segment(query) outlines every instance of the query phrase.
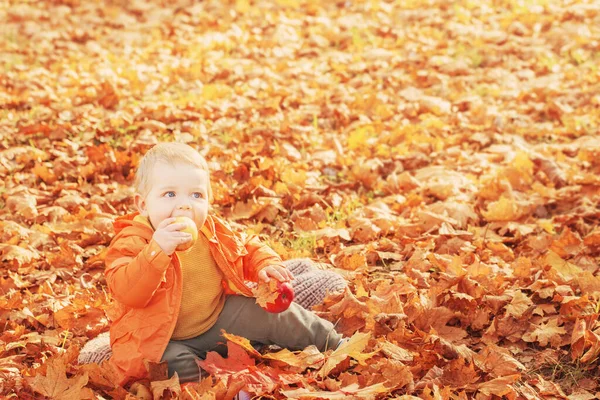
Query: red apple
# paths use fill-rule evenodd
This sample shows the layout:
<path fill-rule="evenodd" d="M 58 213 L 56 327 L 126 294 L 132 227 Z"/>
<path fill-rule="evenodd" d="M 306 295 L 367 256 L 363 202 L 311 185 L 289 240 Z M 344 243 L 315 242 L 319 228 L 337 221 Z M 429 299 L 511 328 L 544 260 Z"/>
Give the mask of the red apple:
<path fill-rule="evenodd" d="M 278 282 L 277 287 L 278 296 L 274 302 L 266 304 L 265 310 L 272 313 L 279 313 L 287 310 L 294 299 L 294 291 L 292 285 L 288 283 L 284 282 L 285 283 Z"/>

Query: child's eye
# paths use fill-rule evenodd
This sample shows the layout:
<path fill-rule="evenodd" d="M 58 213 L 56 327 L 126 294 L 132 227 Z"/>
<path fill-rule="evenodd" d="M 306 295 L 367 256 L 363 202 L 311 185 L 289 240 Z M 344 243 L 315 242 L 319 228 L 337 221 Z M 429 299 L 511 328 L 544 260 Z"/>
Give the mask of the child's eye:
<path fill-rule="evenodd" d="M 191 195 L 195 198 L 203 198 L 203 197 L 202 193 L 198 192 L 195 192 Z"/>
<path fill-rule="evenodd" d="M 175 197 L 175 192 L 173 191 L 169 191 L 165 193 L 164 196 L 169 197 Z"/>

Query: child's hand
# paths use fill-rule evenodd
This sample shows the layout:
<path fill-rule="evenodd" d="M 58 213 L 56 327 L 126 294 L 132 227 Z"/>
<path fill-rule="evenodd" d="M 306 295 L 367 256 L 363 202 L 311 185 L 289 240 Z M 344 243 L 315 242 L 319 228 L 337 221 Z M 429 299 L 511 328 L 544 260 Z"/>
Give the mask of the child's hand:
<path fill-rule="evenodd" d="M 160 223 L 153 235 L 153 238 L 164 252 L 169 256 L 172 254 L 179 245 L 186 243 L 192 240 L 192 235 L 187 232 L 179 232 L 188 226 L 184 223 L 173 223 L 176 218 L 167 218 Z"/>
<path fill-rule="evenodd" d="M 294 278 L 293 274 L 285 268 L 281 266 L 277 265 L 271 265 L 273 266 L 268 266 L 259 271 L 258 276 L 259 280 L 263 282 L 269 282 L 271 277 L 276 280 L 280 282 L 285 282 L 293 280 Z"/>

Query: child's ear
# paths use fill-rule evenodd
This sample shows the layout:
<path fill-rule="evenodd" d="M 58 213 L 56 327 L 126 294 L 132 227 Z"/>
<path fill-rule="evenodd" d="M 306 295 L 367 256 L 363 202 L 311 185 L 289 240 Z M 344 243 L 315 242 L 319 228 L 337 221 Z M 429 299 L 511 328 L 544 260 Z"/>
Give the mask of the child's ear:
<path fill-rule="evenodd" d="M 134 202 L 140 214 L 141 215 L 147 217 L 148 213 L 145 199 L 144 198 L 141 194 L 137 193 L 135 193 L 134 198 Z"/>

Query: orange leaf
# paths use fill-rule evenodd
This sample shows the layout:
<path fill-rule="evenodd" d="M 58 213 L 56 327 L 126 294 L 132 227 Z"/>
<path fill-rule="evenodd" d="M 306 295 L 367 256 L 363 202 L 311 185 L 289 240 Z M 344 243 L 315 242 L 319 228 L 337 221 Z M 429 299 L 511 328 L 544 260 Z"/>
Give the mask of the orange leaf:
<path fill-rule="evenodd" d="M 506 312 L 507 314 L 516 318 L 520 318 L 533 304 L 530 298 L 528 297 L 519 290 L 517 290 L 510 304 L 506 308 Z"/>
<path fill-rule="evenodd" d="M 523 335 L 523 340 L 527 342 L 532 342 L 536 341 L 542 346 L 547 346 L 549 342 L 554 346 L 556 346 L 560 344 L 562 340 L 561 336 L 567 333 L 566 328 L 558 326 L 558 318 L 552 318 L 545 324 L 541 324 L 536 327 L 532 332 L 528 332 Z"/>
<path fill-rule="evenodd" d="M 155 381 L 151 382 L 151 389 L 154 399 L 158 399 L 163 398 L 165 390 L 169 392 L 168 393 L 176 398 L 181 394 L 181 389 L 179 379 L 176 371 L 173 376 L 169 380 Z"/>
<path fill-rule="evenodd" d="M 495 377 L 514 375 L 518 375 L 522 371 L 526 369 L 524 365 L 511 356 L 509 352 L 499 346 L 491 344 L 486 347 L 474 357 L 474 361 L 479 368 Z"/>
<path fill-rule="evenodd" d="M 511 398 L 515 398 L 516 392 L 514 388 L 511 385 L 515 383 L 520 379 L 521 375 L 519 374 L 514 374 L 497 378 L 487 382 L 482 383 L 477 386 L 477 390 L 484 394 L 489 396 L 494 395 L 499 397 L 511 395 L 512 394 Z"/>
<path fill-rule="evenodd" d="M 88 377 L 87 373 L 71 378 L 66 378 L 66 367 L 63 360 L 58 358 L 54 358 L 47 361 L 46 366 L 46 376 L 39 374 L 30 380 L 30 384 L 34 391 L 52 399 L 61 400 L 78 400 L 84 398 L 85 394 L 89 394 L 89 389 L 83 389 L 88 381 Z"/>
<path fill-rule="evenodd" d="M 262 356 L 252 345 L 248 339 L 243 337 L 228 333 L 224 330 L 221 330 L 222 336 L 230 342 L 237 344 L 247 352 L 256 357 L 261 358 Z"/>
<path fill-rule="evenodd" d="M 363 388 L 360 388 L 358 384 L 354 384 L 341 388 L 337 391 L 333 392 L 319 391 L 311 391 L 305 388 L 285 391 L 281 393 L 289 398 L 298 399 L 330 399 L 334 400 L 339 399 L 339 400 L 352 399 L 372 399 L 377 397 L 377 394 L 389 392 L 389 390 L 383 382 Z"/>
<path fill-rule="evenodd" d="M 262 281 L 258 283 L 257 287 L 252 289 L 253 295 L 255 298 L 257 304 L 264 308 L 269 303 L 274 303 L 278 296 L 277 287 L 277 280 L 271 279 L 268 283 L 262 282 Z"/>

